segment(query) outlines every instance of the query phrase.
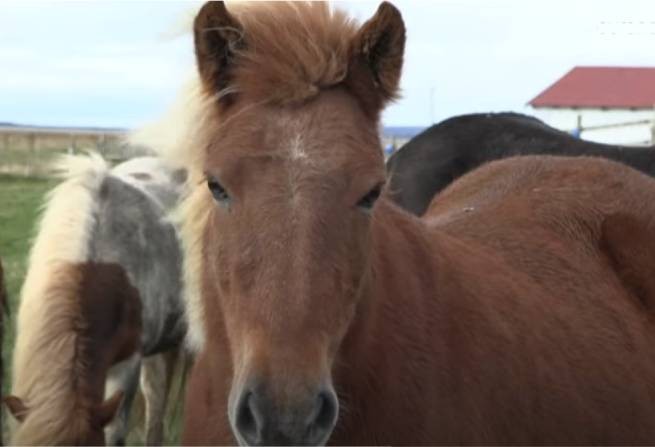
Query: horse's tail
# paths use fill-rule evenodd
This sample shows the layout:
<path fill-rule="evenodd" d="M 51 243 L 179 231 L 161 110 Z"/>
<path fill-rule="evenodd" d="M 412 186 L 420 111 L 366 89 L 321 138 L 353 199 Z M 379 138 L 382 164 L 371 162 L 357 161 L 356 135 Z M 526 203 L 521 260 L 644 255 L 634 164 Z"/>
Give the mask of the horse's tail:
<path fill-rule="evenodd" d="M 16 427 L 13 442 L 31 444 L 54 443 L 70 438 L 83 422 L 84 407 L 76 397 L 70 384 L 71 377 L 76 377 L 83 366 L 80 362 L 62 362 L 61 358 L 75 358 L 77 334 L 71 318 L 79 312 L 79 304 L 76 297 L 78 280 L 74 274 L 62 274 L 71 270 L 61 268 L 88 261 L 90 253 L 90 241 L 97 222 L 98 196 L 105 177 L 109 171 L 108 163 L 97 154 L 83 156 L 63 156 L 52 166 L 61 180 L 46 196 L 30 253 L 27 273 L 23 283 L 17 316 L 12 373 L 12 394 L 26 401 L 34 408 L 30 417 Z"/>

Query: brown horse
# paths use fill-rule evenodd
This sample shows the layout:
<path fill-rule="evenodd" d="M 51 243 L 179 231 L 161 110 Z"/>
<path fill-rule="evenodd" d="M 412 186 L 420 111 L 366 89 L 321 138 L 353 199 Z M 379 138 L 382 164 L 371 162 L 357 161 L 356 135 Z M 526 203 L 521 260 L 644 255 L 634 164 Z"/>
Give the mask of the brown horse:
<path fill-rule="evenodd" d="M 198 186 L 186 202 L 184 235 L 190 324 L 198 354 L 187 389 L 184 444 L 417 444 L 654 443 L 655 439 L 655 331 L 653 324 L 655 249 L 655 184 L 652 179 L 613 162 L 589 159 L 521 158 L 498 162 L 465 177 L 441 194 L 422 220 L 407 214 L 382 195 L 386 173 L 377 130 L 380 111 L 397 92 L 406 33 L 400 12 L 385 2 L 361 28 L 321 3 L 260 3 L 227 9 L 218 1 L 204 5 L 195 20 L 196 55 L 203 91 L 193 116 L 194 139 L 179 139 L 194 161 L 192 175 Z"/>

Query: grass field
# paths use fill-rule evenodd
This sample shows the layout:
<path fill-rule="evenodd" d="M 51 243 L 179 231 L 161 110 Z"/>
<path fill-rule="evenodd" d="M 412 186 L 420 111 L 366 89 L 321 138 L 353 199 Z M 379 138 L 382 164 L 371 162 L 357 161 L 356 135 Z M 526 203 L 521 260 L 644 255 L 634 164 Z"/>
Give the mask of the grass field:
<path fill-rule="evenodd" d="M 19 293 L 25 275 L 29 250 L 37 222 L 40 207 L 43 202 L 45 193 L 55 185 L 55 181 L 51 180 L 5 175 L 0 175 L 0 256 L 4 266 L 10 309 L 9 318 L 5 324 L 4 341 L 2 353 L 5 367 L 5 374 L 2 395 L 6 395 L 11 386 L 11 362 L 14 343 L 15 317 L 18 306 Z M 165 428 L 167 445 L 179 441 L 180 408 L 178 404 L 175 408 L 169 409 L 168 420 Z M 133 414 L 133 423 L 137 421 L 142 422 L 143 406 L 141 399 L 136 397 Z M 141 444 L 143 434 L 141 429 L 133 431 L 128 439 L 129 444 Z M 179 377 L 175 381 L 179 387 Z"/>
<path fill-rule="evenodd" d="M 6 370 L 3 393 L 10 388 L 10 374 L 11 358 L 14 342 L 14 319 L 18 304 L 18 297 L 26 269 L 27 257 L 38 214 L 44 195 L 54 184 L 52 180 L 8 176 L 0 174 L 0 257 L 3 263 L 9 298 L 10 312 L 10 317 L 5 327 L 3 354 L 4 363 Z"/>
<path fill-rule="evenodd" d="M 6 395 L 11 386 L 11 364 L 14 342 L 15 316 L 18 305 L 18 297 L 26 270 L 28 253 L 40 206 L 43 201 L 44 194 L 53 186 L 54 182 L 50 180 L 0 175 L 0 256 L 2 260 L 9 299 L 9 318 L 5 320 L 4 339 L 2 354 L 5 368 L 3 387 L 3 395 Z"/>

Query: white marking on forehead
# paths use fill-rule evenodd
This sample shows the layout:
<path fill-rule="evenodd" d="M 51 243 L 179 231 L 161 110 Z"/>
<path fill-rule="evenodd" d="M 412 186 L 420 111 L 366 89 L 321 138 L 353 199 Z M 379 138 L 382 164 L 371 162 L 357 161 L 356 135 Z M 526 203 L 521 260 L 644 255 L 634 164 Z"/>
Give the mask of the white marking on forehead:
<path fill-rule="evenodd" d="M 285 128 L 289 139 L 283 143 L 283 150 L 288 161 L 286 168 L 287 179 L 291 203 L 295 206 L 300 203 L 299 181 L 308 168 L 314 164 L 307 150 L 307 146 L 306 123 L 301 119 L 289 119 L 285 124 Z"/>
<path fill-rule="evenodd" d="M 291 140 L 289 147 L 290 158 L 293 160 L 299 160 L 306 159 L 308 156 L 304 149 L 303 144 L 303 140 L 301 132 L 297 131 Z"/>
<path fill-rule="evenodd" d="M 283 116 L 278 118 L 278 121 L 284 130 L 285 135 L 287 135 L 288 140 L 283 143 L 280 149 L 285 152 L 288 159 L 293 161 L 300 160 L 307 161 L 309 156 L 306 150 L 306 134 L 305 136 L 307 125 L 306 120 L 303 120 L 302 117 L 295 117 Z"/>

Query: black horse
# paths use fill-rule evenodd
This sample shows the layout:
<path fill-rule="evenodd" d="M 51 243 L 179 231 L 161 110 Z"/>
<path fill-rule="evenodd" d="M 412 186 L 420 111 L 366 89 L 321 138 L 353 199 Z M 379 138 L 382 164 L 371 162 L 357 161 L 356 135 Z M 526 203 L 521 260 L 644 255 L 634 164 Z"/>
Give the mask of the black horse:
<path fill-rule="evenodd" d="M 636 147 L 601 144 L 583 140 L 551 127 L 534 117 L 515 113 L 492 113 L 463 115 L 448 119 L 427 129 L 412 139 L 387 161 L 387 170 L 390 174 L 390 195 L 400 206 L 417 215 L 423 214 L 432 200 L 433 196 L 457 178 L 486 162 L 516 155 L 547 154 L 566 156 L 600 156 L 621 162 L 655 177 L 655 147 Z"/>

